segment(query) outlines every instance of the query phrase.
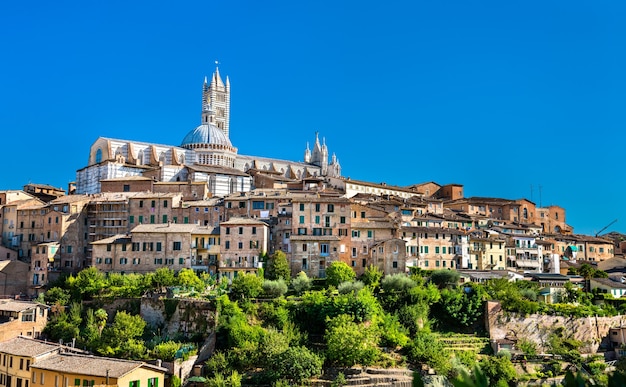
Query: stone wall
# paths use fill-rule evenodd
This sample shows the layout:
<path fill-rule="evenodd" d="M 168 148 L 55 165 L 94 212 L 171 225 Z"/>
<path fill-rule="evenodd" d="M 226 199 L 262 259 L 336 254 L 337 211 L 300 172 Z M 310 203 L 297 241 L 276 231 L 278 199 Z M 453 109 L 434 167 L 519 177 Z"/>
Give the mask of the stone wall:
<path fill-rule="evenodd" d="M 160 329 L 162 334 L 172 337 L 179 333 L 185 334 L 190 336 L 197 334 L 206 337 L 214 330 L 216 322 L 216 312 L 214 304 L 208 301 L 190 299 L 164 298 L 156 295 L 153 297 L 142 297 L 141 301 L 140 314 L 147 324 L 154 328 Z"/>
<path fill-rule="evenodd" d="M 559 328 L 563 328 L 564 336 L 578 340 L 585 344 L 580 349 L 580 353 L 596 353 L 602 342 L 608 345 L 608 337 L 609 329 L 623 324 L 626 316 L 602 317 L 590 317 L 580 318 L 546 315 L 532 315 L 524 316 L 502 310 L 500 303 L 491 301 L 487 303 L 486 326 L 491 340 L 508 338 L 525 339 L 530 340 L 537 344 L 538 351 L 542 353 L 548 351 L 547 344 L 549 335 Z"/>

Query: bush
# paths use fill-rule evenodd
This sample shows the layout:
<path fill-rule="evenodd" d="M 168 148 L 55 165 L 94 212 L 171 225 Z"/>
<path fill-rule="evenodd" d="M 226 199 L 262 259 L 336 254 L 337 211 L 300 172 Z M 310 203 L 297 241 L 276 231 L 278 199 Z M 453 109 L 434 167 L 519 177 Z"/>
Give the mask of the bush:
<path fill-rule="evenodd" d="M 153 353 L 156 358 L 166 361 L 174 361 L 176 353 L 180 347 L 180 344 L 173 341 L 168 341 L 156 345 L 153 350 Z"/>
<path fill-rule="evenodd" d="M 262 287 L 264 295 L 272 298 L 276 298 L 281 296 L 286 293 L 288 288 L 286 283 L 284 279 L 281 278 L 277 280 L 264 280 Z"/>
<path fill-rule="evenodd" d="M 311 279 L 307 275 L 303 270 L 297 274 L 296 278 L 292 279 L 290 285 L 294 292 L 299 295 L 308 290 L 311 289 L 312 283 Z"/>
<path fill-rule="evenodd" d="M 360 281 L 353 281 L 349 282 L 343 282 L 339 284 L 338 289 L 339 294 L 345 294 L 352 293 L 356 294 L 359 291 L 364 288 L 364 283 Z"/>
<path fill-rule="evenodd" d="M 290 347 L 277 356 L 273 362 L 276 375 L 276 380 L 287 380 L 295 384 L 299 385 L 308 379 L 321 374 L 322 371 L 323 359 L 305 347 Z"/>

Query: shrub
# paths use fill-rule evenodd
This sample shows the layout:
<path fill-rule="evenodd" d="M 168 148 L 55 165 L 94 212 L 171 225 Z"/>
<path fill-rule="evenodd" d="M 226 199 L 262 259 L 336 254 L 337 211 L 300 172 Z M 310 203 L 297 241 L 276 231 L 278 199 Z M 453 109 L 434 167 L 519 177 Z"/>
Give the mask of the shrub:
<path fill-rule="evenodd" d="M 305 291 L 309 290 L 312 286 L 312 282 L 305 272 L 301 271 L 291 282 L 291 287 L 296 294 L 301 294 Z"/>
<path fill-rule="evenodd" d="M 281 278 L 277 280 L 264 280 L 262 285 L 263 293 L 266 296 L 274 298 L 280 297 L 286 293 L 288 288 L 286 282 Z"/>
<path fill-rule="evenodd" d="M 356 294 L 359 291 L 364 288 L 364 286 L 363 282 L 359 281 L 351 281 L 349 282 L 343 282 L 339 284 L 338 289 L 339 294 L 345 294 L 352 293 Z"/>

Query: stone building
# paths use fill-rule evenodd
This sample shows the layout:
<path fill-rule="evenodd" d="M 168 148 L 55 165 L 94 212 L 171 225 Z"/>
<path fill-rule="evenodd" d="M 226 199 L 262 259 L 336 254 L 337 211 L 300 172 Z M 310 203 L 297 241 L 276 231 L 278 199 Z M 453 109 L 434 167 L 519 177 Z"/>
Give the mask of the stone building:
<path fill-rule="evenodd" d="M 179 146 L 159 144 L 101 137 L 92 144 L 89 154 L 88 165 L 78 170 L 76 180 L 76 192 L 80 194 L 98 193 L 116 187 L 128 192 L 142 184 L 148 184 L 147 180 L 140 180 L 139 177 L 149 178 L 156 182 L 182 183 L 199 182 L 205 184 L 210 196 L 223 196 L 237 192 L 248 192 L 254 188 L 253 178 L 247 171 L 267 171 L 281 176 L 287 181 L 295 181 L 312 176 L 327 177 L 339 177 L 342 169 L 335 155 L 329 163 L 328 149 L 325 142 L 321 145 L 317 133 L 313 150 L 305 149 L 305 162 L 297 162 L 254 156 L 239 155 L 237 148 L 230 142 L 230 81 L 223 82 L 217 68 L 209 83 L 206 77 L 202 87 L 202 98 L 200 124 L 184 136 Z"/>
<path fill-rule="evenodd" d="M 33 338 L 39 338 L 48 321 L 48 315 L 49 307 L 43 304 L 33 302 L 13 300 L 2 300 L 0 303 L 0 342 L 23 336 Z"/>
<path fill-rule="evenodd" d="M 185 268 L 191 268 L 192 246 L 192 233 L 198 226 L 190 224 L 170 224 L 145 224 L 136 226 L 128 235 L 124 234 L 118 235 L 92 242 L 93 254 L 93 266 L 104 272 L 139 273 L 143 274 L 153 272 L 162 267 L 167 267 L 175 271 Z M 207 234 L 211 233 L 207 228 Z"/>
<path fill-rule="evenodd" d="M 220 250 L 221 254 L 219 258 L 218 272 L 221 277 L 225 277 L 231 280 L 236 277 L 239 273 L 256 273 L 259 267 L 262 267 L 261 258 L 267 253 L 270 239 L 270 230 L 268 224 L 260 220 L 248 218 L 232 218 L 220 224 Z"/>
<path fill-rule="evenodd" d="M 137 225 L 142 224 L 167 224 L 173 221 L 174 216 L 178 213 L 178 209 L 182 202 L 182 195 L 179 193 L 163 193 L 141 192 L 128 197 L 129 225 L 131 229 Z"/>
<path fill-rule="evenodd" d="M 350 201 L 337 195 L 331 196 L 305 195 L 292 197 L 292 227 L 289 239 L 291 255 L 290 265 L 293 276 L 303 270 L 309 277 L 325 277 L 325 270 L 332 262 L 341 261 L 349 264 L 350 236 Z"/>

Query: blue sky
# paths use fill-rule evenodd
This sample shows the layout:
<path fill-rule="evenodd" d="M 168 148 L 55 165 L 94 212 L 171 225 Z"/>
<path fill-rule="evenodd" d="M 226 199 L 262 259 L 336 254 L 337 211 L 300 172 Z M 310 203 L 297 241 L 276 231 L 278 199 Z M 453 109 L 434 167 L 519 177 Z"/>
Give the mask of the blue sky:
<path fill-rule="evenodd" d="M 427 181 L 464 184 L 466 196 L 526 198 L 544 206 L 554 204 L 567 208 L 567 220 L 578 233 L 593 234 L 615 219 L 619 220 L 609 230 L 626 232 L 625 180 L 623 176 L 626 111 L 626 3 L 614 1 L 387 1 L 383 2 L 357 1 L 62 1 L 0 2 L 0 126 L 2 134 L 0 189 L 18 189 L 30 182 L 65 187 L 86 163 L 89 147 L 100 136 L 176 145 L 199 123 L 202 79 L 212 73 L 218 59 L 221 75 L 231 77 L 231 140 L 242 154 L 301 160 L 305 146 L 319 132 L 341 163 L 345 177 L 404 186 Z"/>

